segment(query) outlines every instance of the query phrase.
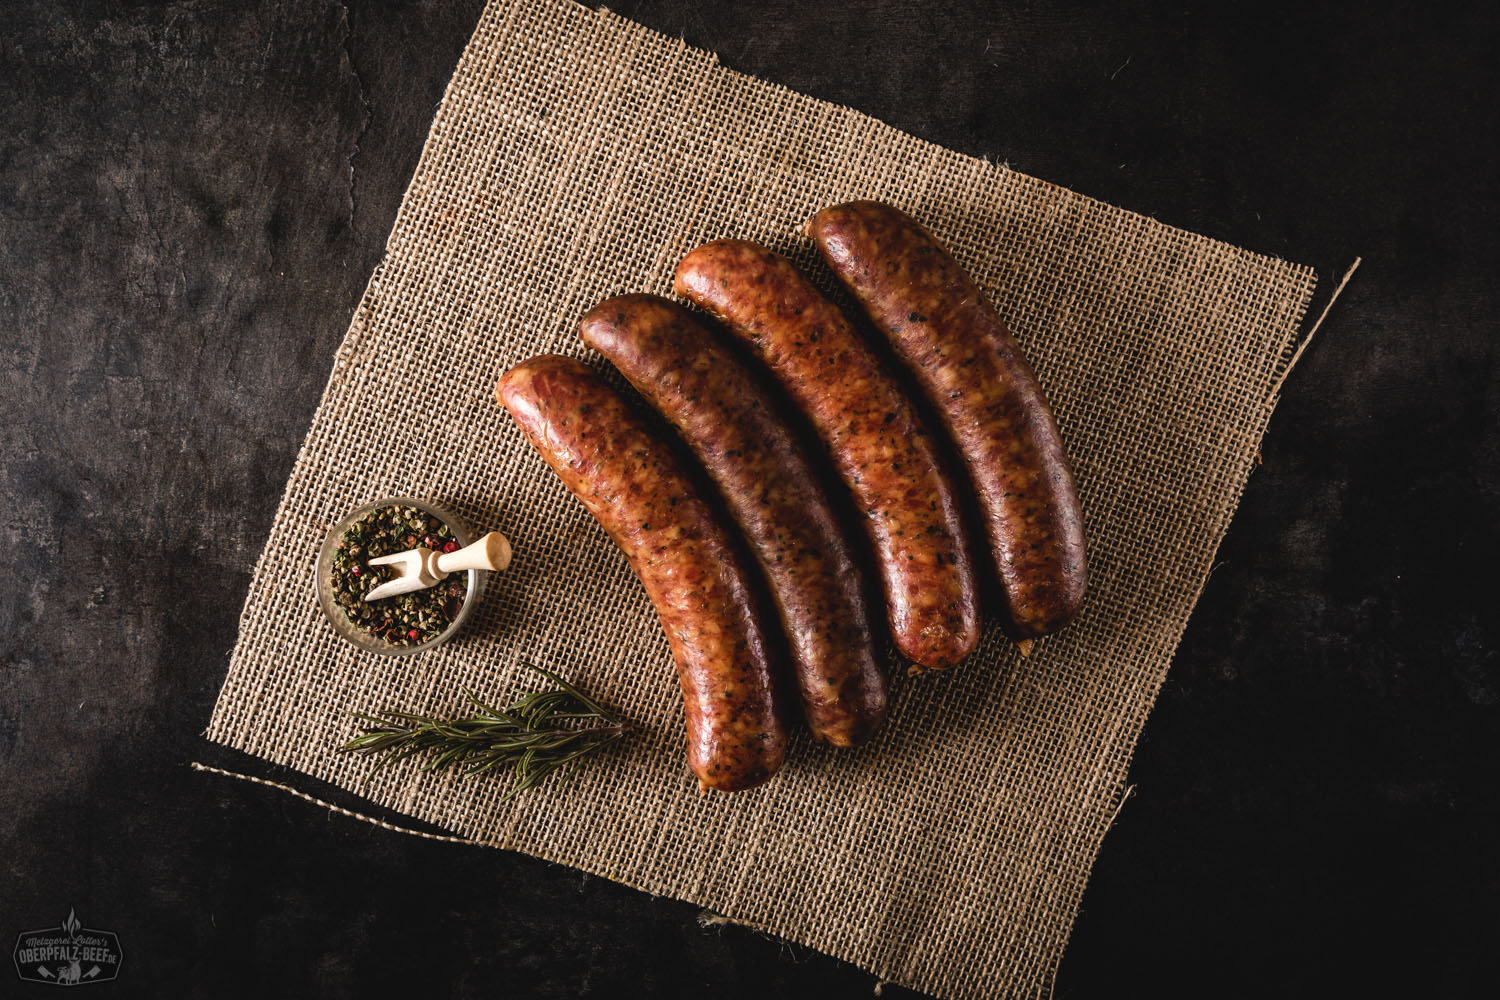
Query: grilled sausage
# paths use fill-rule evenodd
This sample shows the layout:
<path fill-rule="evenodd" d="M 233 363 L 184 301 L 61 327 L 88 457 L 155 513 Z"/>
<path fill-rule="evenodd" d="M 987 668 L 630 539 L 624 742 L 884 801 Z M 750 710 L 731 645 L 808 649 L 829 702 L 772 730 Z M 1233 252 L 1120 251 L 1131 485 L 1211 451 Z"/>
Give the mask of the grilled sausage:
<path fill-rule="evenodd" d="M 544 459 L 622 549 L 655 606 L 672 650 L 685 702 L 689 764 L 704 790 L 737 791 L 765 782 L 784 760 L 787 734 L 768 657 L 766 637 L 749 583 L 747 561 L 734 546 L 730 529 L 704 503 L 681 462 L 622 397 L 587 366 L 574 359 L 552 355 L 533 358 L 508 371 L 498 383 L 497 397 Z"/>
<path fill-rule="evenodd" d="M 951 483 L 941 467 L 935 447 L 907 398 L 839 310 L 819 293 L 789 261 L 751 242 L 721 239 L 693 250 L 678 266 L 674 289 L 721 319 L 770 368 L 814 426 L 859 509 L 881 573 L 888 621 L 898 649 L 918 664 L 937 669 L 950 667 L 974 648 L 979 636 L 979 610 L 969 548 Z"/>
<path fill-rule="evenodd" d="M 863 743 L 879 726 L 886 712 L 886 687 L 870 632 L 862 577 L 848 538 L 819 487 L 814 468 L 757 376 L 724 341 L 669 299 L 640 294 L 615 297 L 596 306 L 579 323 L 582 342 L 603 354 L 679 432 L 720 491 L 768 579 L 790 646 L 805 717 L 814 736 L 841 748 Z"/>
<path fill-rule="evenodd" d="M 880 202 L 861 201 L 835 206 L 817 213 L 808 230 L 833 270 L 851 291 L 914 374 L 957 445 L 975 487 L 1012 635 L 1024 640 L 1064 628 L 1077 614 L 1087 582 L 1083 521 L 1072 472 L 1051 410 L 1020 348 L 987 298 L 937 240 L 906 214 Z"/>

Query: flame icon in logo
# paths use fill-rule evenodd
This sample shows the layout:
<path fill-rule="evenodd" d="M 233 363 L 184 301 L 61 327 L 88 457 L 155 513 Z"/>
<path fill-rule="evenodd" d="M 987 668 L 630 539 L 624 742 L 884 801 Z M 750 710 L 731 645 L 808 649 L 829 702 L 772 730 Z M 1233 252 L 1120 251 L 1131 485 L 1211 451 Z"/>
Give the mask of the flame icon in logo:
<path fill-rule="evenodd" d="M 70 938 L 76 937 L 78 931 L 81 927 L 81 923 L 76 917 L 74 909 L 70 907 L 69 917 L 62 923 L 62 929 L 66 931 Z"/>

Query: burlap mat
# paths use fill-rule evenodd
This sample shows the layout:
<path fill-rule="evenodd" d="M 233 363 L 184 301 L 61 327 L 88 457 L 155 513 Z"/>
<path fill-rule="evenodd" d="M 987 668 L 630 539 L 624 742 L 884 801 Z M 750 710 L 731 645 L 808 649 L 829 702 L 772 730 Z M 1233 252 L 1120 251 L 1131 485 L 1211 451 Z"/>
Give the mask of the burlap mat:
<path fill-rule="evenodd" d="M 558 786 L 501 805 L 504 781 L 418 776 L 413 765 L 386 772 L 369 791 L 380 804 L 484 842 L 575 866 L 649 891 L 681 898 L 855 963 L 886 979 L 945 996 L 1036 996 L 1048 990 L 1100 842 L 1121 801 L 1129 757 L 1248 476 L 1316 278 L 1312 271 L 1194 235 L 902 134 L 870 118 L 722 69 L 713 56 L 614 16 L 558 0 L 493 0 L 444 97 L 386 250 L 355 314 L 256 570 L 208 737 L 356 791 L 368 765 L 333 752 L 353 731 L 346 709 L 388 707 L 453 712 L 465 685 L 498 700 L 530 680 L 515 664 L 527 656 L 577 679 L 643 727 L 629 746 Z M 796 740 L 788 766 L 768 787 L 732 796 L 701 796 L 684 764 L 680 699 L 663 634 L 624 560 L 533 453 L 491 398 L 496 377 L 512 363 L 544 350 L 580 354 L 575 321 L 596 300 L 628 290 L 668 291 L 675 261 L 700 240 L 751 237 L 789 254 L 829 285 L 795 226 L 820 206 L 852 197 L 885 198 L 909 210 L 943 238 L 1009 318 L 1052 400 L 1080 483 L 1090 536 L 1091 590 L 1080 622 L 1023 662 L 992 626 L 978 654 L 951 674 L 896 680 L 891 724 L 874 747 L 834 753 Z M 513 537 L 518 555 L 508 574 L 494 574 L 468 637 L 416 659 L 357 656 L 322 619 L 313 594 L 314 558 L 326 528 L 357 505 L 394 492 L 427 497 Z"/>

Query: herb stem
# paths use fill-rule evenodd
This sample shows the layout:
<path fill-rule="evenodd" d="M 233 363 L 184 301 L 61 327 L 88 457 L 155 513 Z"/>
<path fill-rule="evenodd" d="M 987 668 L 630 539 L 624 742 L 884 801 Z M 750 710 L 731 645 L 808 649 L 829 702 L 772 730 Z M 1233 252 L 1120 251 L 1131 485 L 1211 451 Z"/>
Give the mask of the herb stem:
<path fill-rule="evenodd" d="M 427 773 L 453 769 L 470 776 L 509 766 L 513 773 L 512 785 L 503 802 L 535 787 L 554 772 L 570 775 L 586 760 L 625 736 L 630 724 L 548 669 L 522 660 L 521 664 L 557 686 L 553 689 L 524 694 L 506 708 L 496 708 L 480 700 L 474 692 L 465 689 L 466 700 L 475 712 L 462 718 L 443 719 L 400 710 L 388 710 L 376 714 L 352 712 L 366 730 L 340 746 L 340 753 L 365 753 L 376 757 L 362 788 L 383 768 L 418 754 L 431 755 L 420 768 Z"/>

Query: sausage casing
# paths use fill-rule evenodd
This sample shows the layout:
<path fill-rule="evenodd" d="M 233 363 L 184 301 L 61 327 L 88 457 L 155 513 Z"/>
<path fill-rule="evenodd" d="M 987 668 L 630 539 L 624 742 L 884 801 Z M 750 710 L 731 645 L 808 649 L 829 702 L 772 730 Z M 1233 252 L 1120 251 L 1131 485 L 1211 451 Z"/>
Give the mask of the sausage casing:
<path fill-rule="evenodd" d="M 904 393 L 843 315 L 786 259 L 748 241 L 720 240 L 700 246 L 685 257 L 677 269 L 674 289 L 725 322 L 776 376 L 816 430 L 863 518 L 880 573 L 889 624 L 899 650 L 918 664 L 935 669 L 950 667 L 973 649 L 978 640 L 980 620 L 971 556 L 952 483 L 941 466 L 936 447 Z"/>
<path fill-rule="evenodd" d="M 1086 585 L 1084 525 L 1075 483 L 1054 417 L 1024 354 L 987 298 L 941 244 L 903 211 L 879 202 L 861 201 L 838 205 L 819 212 L 809 224 L 809 232 L 832 269 L 855 296 L 915 376 L 956 443 L 975 489 L 1012 636 L 1025 640 L 1060 630 L 1077 615 Z"/>
<path fill-rule="evenodd" d="M 719 335 L 704 327 L 679 305 L 658 296 L 638 294 L 615 297 L 595 307 L 579 323 L 582 341 L 604 355 L 678 431 L 716 485 L 765 573 L 788 638 L 805 717 L 814 736 L 839 747 L 861 744 L 878 728 L 886 713 L 887 693 L 871 634 L 862 576 L 849 539 L 819 486 L 817 473 L 759 377 Z"/>
<path fill-rule="evenodd" d="M 734 792 L 764 782 L 782 765 L 788 734 L 745 557 L 735 546 L 731 530 L 699 496 L 696 485 L 668 444 L 596 373 L 575 359 L 552 355 L 533 358 L 508 371 L 499 382 L 496 396 L 543 458 L 621 548 L 657 610 L 672 651 L 684 697 L 690 766 L 703 788 Z"/>

